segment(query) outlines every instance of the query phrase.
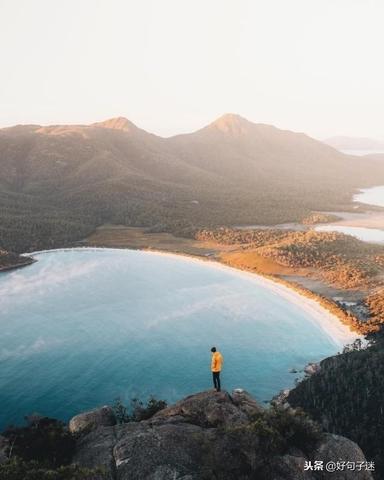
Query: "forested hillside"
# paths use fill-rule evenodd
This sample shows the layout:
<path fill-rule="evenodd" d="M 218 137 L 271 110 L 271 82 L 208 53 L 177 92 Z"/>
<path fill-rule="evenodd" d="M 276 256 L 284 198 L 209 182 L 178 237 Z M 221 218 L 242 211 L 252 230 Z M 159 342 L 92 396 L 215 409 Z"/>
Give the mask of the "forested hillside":
<path fill-rule="evenodd" d="M 288 401 L 293 406 L 300 406 L 315 419 L 321 422 L 326 429 L 331 432 L 345 435 L 359 444 L 368 459 L 375 461 L 378 480 L 384 476 L 384 408 L 383 403 L 384 381 L 384 347 L 383 338 L 376 335 L 376 344 L 367 349 L 355 350 L 322 360 L 320 372 L 303 381 L 289 393 Z"/>
<path fill-rule="evenodd" d="M 347 156 L 303 134 L 280 130 L 271 126 L 254 124 L 236 115 L 226 115 L 195 133 L 165 139 L 143 131 L 126 119 L 119 118 L 87 126 L 58 126 L 42 127 L 37 125 L 19 126 L 0 130 L 0 247 L 18 252 L 61 246 L 84 237 L 104 222 L 147 227 L 187 235 L 197 227 L 238 224 L 271 224 L 304 219 L 312 210 L 350 208 L 351 196 L 357 188 L 384 182 L 384 164 L 373 159 L 369 161 Z"/>

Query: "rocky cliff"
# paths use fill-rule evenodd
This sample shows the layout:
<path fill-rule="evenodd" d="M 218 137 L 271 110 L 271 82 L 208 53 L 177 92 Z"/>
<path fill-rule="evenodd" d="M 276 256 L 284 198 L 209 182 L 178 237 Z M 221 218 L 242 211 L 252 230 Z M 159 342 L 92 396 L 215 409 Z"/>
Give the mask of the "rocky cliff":
<path fill-rule="evenodd" d="M 273 411 L 263 410 L 247 392 L 239 390 L 232 393 L 207 391 L 190 396 L 160 411 L 146 421 L 117 424 L 112 409 L 107 407 L 78 415 L 71 420 L 69 425 L 70 431 L 77 436 L 76 452 L 72 463 L 85 467 L 103 466 L 109 480 L 182 480 L 215 479 L 230 480 L 234 479 L 287 480 L 318 480 L 331 478 L 335 480 L 368 480 L 374 477 L 363 467 L 361 471 L 344 469 L 330 474 L 325 471 L 325 465 L 330 462 L 348 461 L 365 463 L 365 457 L 358 445 L 341 436 L 321 433 L 314 424 L 298 411 L 281 408 Z M 313 465 L 316 460 L 322 462 L 324 470 L 307 470 L 304 464 Z"/>
<path fill-rule="evenodd" d="M 0 249 L 0 271 L 10 270 L 11 269 L 28 265 L 34 262 L 33 258 L 26 256 L 22 256 Z"/>

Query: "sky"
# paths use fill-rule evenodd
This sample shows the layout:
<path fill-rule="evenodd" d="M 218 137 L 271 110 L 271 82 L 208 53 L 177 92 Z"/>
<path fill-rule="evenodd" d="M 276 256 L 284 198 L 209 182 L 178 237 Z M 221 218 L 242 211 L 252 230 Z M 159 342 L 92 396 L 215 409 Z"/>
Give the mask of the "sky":
<path fill-rule="evenodd" d="M 384 32 L 384 0 L 0 0 L 0 127 L 23 123 L 51 124 L 68 123 L 90 123 L 116 116 L 125 116 L 141 128 L 163 136 L 196 130 L 227 112 L 237 113 L 257 123 L 269 123 L 281 128 L 305 132 L 317 138 L 324 138 L 335 135 L 364 136 L 384 139 L 384 64 L 383 60 Z"/>

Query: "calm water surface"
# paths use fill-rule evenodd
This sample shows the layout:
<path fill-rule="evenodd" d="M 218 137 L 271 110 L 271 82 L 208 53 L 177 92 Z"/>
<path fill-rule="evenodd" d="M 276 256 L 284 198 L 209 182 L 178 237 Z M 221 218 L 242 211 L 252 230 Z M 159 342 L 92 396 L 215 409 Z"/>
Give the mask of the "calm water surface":
<path fill-rule="evenodd" d="M 346 154 L 360 156 L 376 154 L 384 154 L 384 150 L 376 149 L 378 150 L 364 149 L 340 149 L 340 151 Z"/>
<path fill-rule="evenodd" d="M 354 201 L 366 204 L 384 207 L 384 186 L 377 186 L 372 188 L 362 189 L 360 193 L 356 194 L 354 197 Z"/>
<path fill-rule="evenodd" d="M 340 232 L 346 234 L 351 235 L 363 241 L 368 242 L 380 244 L 384 244 L 384 225 L 383 230 L 370 228 L 358 227 L 352 227 L 341 225 L 330 225 L 321 225 L 316 227 L 315 230 L 320 231 L 333 231 Z"/>
<path fill-rule="evenodd" d="M 381 244 L 384 244 L 384 221 L 381 229 L 374 228 L 356 227 L 334 224 L 320 225 L 314 228 L 318 231 L 336 231 L 351 235 L 363 241 Z M 353 197 L 353 201 L 365 204 L 384 207 L 384 186 L 378 186 L 373 188 L 363 189 Z"/>
<path fill-rule="evenodd" d="M 210 346 L 217 345 L 224 355 L 223 385 L 227 389 L 243 386 L 261 401 L 269 399 L 281 389 L 292 386 L 295 378 L 289 371 L 292 366 L 300 370 L 310 361 L 317 361 L 340 350 L 341 346 L 322 330 L 309 313 L 264 285 L 261 279 L 230 269 L 179 257 L 138 251 L 98 249 L 76 249 L 35 254 L 38 262 L 26 268 L 0 274 L 0 426 L 21 421 L 24 415 L 35 412 L 64 419 L 87 409 L 110 402 L 119 396 L 125 401 L 135 396 L 145 399 L 150 393 L 172 402 L 188 394 L 210 388 Z"/>

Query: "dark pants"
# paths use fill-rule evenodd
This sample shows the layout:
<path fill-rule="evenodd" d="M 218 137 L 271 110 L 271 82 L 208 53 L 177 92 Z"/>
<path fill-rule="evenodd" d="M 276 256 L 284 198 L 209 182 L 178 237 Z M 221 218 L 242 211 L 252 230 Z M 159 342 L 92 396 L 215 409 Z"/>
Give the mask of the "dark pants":
<path fill-rule="evenodd" d="M 218 391 L 222 390 L 221 389 L 220 378 L 220 372 L 212 372 L 213 376 L 213 380 L 214 388 Z"/>

